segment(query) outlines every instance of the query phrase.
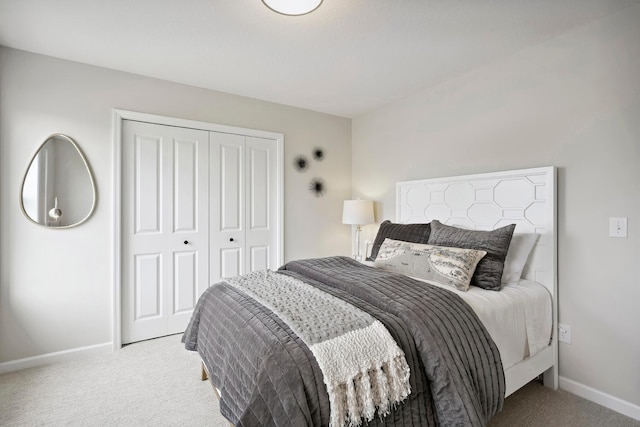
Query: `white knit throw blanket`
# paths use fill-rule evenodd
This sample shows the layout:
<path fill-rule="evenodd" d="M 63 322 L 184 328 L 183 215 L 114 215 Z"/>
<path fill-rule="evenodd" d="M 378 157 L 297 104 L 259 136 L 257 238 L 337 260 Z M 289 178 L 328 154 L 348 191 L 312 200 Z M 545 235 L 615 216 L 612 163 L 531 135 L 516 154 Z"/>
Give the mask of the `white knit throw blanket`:
<path fill-rule="evenodd" d="M 231 285 L 245 293 L 269 309 L 287 324 L 309 347 L 322 371 L 330 402 L 330 427 L 342 427 L 347 423 L 351 426 L 359 426 L 364 420 L 371 421 L 376 412 L 381 416 L 387 415 L 393 406 L 403 401 L 410 393 L 409 377 L 410 373 L 404 354 L 382 323 L 353 305 L 292 277 L 267 270 L 225 280 Z"/>

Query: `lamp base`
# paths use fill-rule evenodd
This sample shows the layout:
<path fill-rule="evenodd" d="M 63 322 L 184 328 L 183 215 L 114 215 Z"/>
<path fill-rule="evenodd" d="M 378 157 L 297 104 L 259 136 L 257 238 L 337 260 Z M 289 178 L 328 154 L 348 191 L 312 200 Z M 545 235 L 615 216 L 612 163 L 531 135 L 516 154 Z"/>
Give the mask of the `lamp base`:
<path fill-rule="evenodd" d="M 361 226 L 357 224 L 356 231 L 356 243 L 355 241 L 356 248 L 356 252 L 353 256 L 353 258 L 357 261 L 362 261 L 362 257 L 360 251 L 360 240 Z"/>

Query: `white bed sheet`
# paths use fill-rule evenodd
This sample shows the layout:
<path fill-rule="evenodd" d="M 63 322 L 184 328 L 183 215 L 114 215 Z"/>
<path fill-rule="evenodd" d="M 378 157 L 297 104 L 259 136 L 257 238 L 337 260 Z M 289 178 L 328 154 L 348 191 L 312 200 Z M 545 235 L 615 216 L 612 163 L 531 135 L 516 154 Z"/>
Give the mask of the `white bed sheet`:
<path fill-rule="evenodd" d="M 428 282 L 452 291 L 461 296 L 474 310 L 486 328 L 499 349 L 503 366 L 505 370 L 528 357 L 532 356 L 550 344 L 552 328 L 552 303 L 549 291 L 541 284 L 527 279 L 522 281 L 504 286 L 499 292 L 486 290 L 473 286 L 466 292 L 460 291 L 449 286 L 430 281 Z"/>

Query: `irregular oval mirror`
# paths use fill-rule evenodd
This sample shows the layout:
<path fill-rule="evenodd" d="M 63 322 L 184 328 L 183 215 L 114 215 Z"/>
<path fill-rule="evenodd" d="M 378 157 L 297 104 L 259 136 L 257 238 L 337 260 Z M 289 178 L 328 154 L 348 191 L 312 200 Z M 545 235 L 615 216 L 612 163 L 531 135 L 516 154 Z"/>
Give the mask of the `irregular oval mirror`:
<path fill-rule="evenodd" d="M 86 221 L 95 209 L 96 197 L 95 183 L 88 164 L 80 149 L 73 139 L 63 134 L 54 134 L 49 137 L 39 148 L 30 163 L 22 183 L 20 205 L 25 216 L 33 222 L 47 227 L 66 228 L 76 226 Z"/>

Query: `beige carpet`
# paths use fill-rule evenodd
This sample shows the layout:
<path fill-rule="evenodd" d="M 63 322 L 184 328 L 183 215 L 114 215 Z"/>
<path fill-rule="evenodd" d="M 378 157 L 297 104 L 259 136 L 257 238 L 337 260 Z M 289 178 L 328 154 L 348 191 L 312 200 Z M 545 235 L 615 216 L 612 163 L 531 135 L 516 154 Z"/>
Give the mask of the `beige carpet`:
<path fill-rule="evenodd" d="M 554 391 L 533 381 L 507 398 L 503 410 L 490 420 L 488 427 L 510 427 L 515 426 L 524 427 L 640 427 L 640 422 L 572 394 L 563 390 Z"/>
<path fill-rule="evenodd" d="M 209 383 L 200 381 L 199 359 L 196 354 L 185 351 L 178 335 L 132 344 L 115 353 L 0 375 L 0 426 L 229 426 L 219 414 L 217 402 Z M 508 398 L 503 411 L 491 420 L 488 427 L 537 426 L 553 427 L 558 426 L 619 426 L 640 427 L 640 421 L 636 421 L 563 391 L 552 391 L 533 382 Z"/>
<path fill-rule="evenodd" d="M 180 341 L 180 334 L 130 345 L 119 351 L 105 356 L 91 357 L 77 361 L 57 364 L 6 374 L 0 376 L 0 426 L 220 426 L 225 424 L 223 418 L 219 415 L 217 402 L 210 384 L 200 380 L 200 363 L 197 354 L 186 351 Z"/>

